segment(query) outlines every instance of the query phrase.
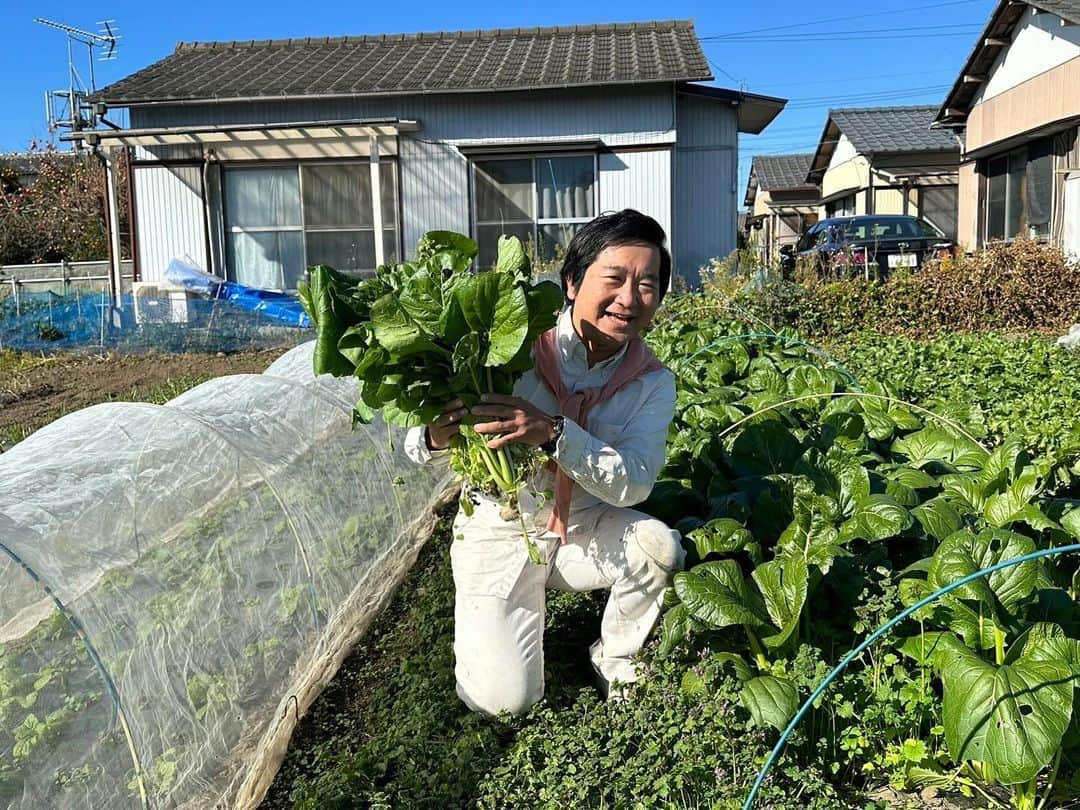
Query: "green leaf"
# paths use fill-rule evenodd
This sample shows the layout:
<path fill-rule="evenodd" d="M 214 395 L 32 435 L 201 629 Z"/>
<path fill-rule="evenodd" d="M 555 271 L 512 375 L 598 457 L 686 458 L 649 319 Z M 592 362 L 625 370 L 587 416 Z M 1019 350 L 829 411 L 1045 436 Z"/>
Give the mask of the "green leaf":
<path fill-rule="evenodd" d="M 926 631 L 906 639 L 896 648 L 901 652 L 911 658 L 921 666 L 928 666 L 932 664 L 936 656 L 950 649 L 953 644 L 963 644 L 953 633 L 945 631 Z"/>
<path fill-rule="evenodd" d="M 495 266 L 495 271 L 521 276 L 527 278 L 530 272 L 530 263 L 521 240 L 515 236 L 500 235 L 497 244 L 497 258 Z"/>
<path fill-rule="evenodd" d="M 769 420 L 751 424 L 742 430 L 732 447 L 730 455 L 730 463 L 737 477 L 791 472 L 802 453 L 802 447 L 798 439 L 778 421 Z"/>
<path fill-rule="evenodd" d="M 871 490 L 869 474 L 866 468 L 855 459 L 834 448 L 826 455 L 816 448 L 810 448 L 796 465 L 794 470 L 797 474 L 809 476 L 813 481 L 819 493 L 827 495 L 837 502 L 843 515 L 850 516 L 854 510 L 857 503 L 870 496 Z"/>
<path fill-rule="evenodd" d="M 1043 659 L 1036 646 L 1012 663 L 997 667 L 982 660 L 977 653 L 960 646 L 954 647 L 940 664 L 943 687 L 943 722 L 949 753 L 956 762 L 974 760 L 991 764 L 995 778 L 1008 785 L 1030 781 L 1055 757 L 1071 718 L 1074 693 L 1072 674 L 1063 662 Z"/>
<path fill-rule="evenodd" d="M 754 542 L 753 534 L 737 521 L 729 518 L 719 518 L 710 521 L 689 533 L 687 540 L 693 544 L 699 558 L 703 560 L 711 553 L 722 554 L 733 554 L 743 549 Z"/>
<path fill-rule="evenodd" d="M 771 727 L 779 731 L 784 730 L 798 709 L 798 694 L 794 685 L 789 681 L 770 675 L 762 675 L 745 682 L 740 695 L 743 706 L 748 710 L 755 725 L 762 728 Z"/>
<path fill-rule="evenodd" d="M 709 661 L 719 665 L 721 669 L 730 664 L 735 672 L 737 678 L 742 682 L 746 682 L 752 679 L 753 675 L 750 667 L 742 656 L 733 653 L 723 652 L 714 652 L 709 657 Z"/>
<path fill-rule="evenodd" d="M 963 519 L 957 510 L 945 500 L 939 497 L 925 502 L 911 510 L 911 514 L 919 523 L 926 535 L 938 541 L 943 540 L 961 528 L 963 524 Z"/>
<path fill-rule="evenodd" d="M 1075 508 L 1061 516 L 1060 524 L 1064 530 L 1070 534 L 1075 539 L 1080 540 L 1080 508 Z"/>
<path fill-rule="evenodd" d="M 935 588 L 942 587 L 983 569 L 1011 559 L 1025 555 L 1035 550 L 1034 543 L 1027 537 L 1002 529 L 987 529 L 976 535 L 967 530 L 961 530 L 946 538 L 933 556 L 927 580 Z M 1039 580 L 1039 561 L 1028 561 L 995 572 L 964 585 L 951 593 L 960 598 L 977 600 L 988 608 L 996 616 L 995 596 L 1008 611 L 1013 611 L 1032 594 Z"/>
<path fill-rule="evenodd" d="M 795 485 L 795 495 L 793 503 L 794 518 L 780 536 L 777 545 L 779 558 L 800 557 L 808 566 L 815 565 L 824 573 L 828 572 L 835 557 L 843 553 L 841 536 L 835 525 L 838 515 L 838 508 L 831 498 L 817 494 L 806 479 L 799 478 Z"/>
<path fill-rule="evenodd" d="M 809 585 L 809 571 L 804 558 L 792 557 L 784 560 L 774 560 L 756 567 L 752 574 L 764 601 L 769 616 L 773 625 L 780 629 L 777 633 L 763 638 L 764 643 L 771 648 L 778 648 L 784 645 L 798 628 L 800 619 L 807 597 Z"/>
<path fill-rule="evenodd" d="M 766 611 L 754 589 L 748 587 L 738 564 L 730 559 L 704 563 L 695 567 L 689 571 L 677 573 L 674 578 L 675 591 L 694 617 L 715 628 L 737 625 L 759 627 L 766 624 Z"/>
<path fill-rule="evenodd" d="M 845 539 L 860 538 L 870 541 L 880 541 L 899 535 L 913 524 L 912 515 L 893 498 L 886 494 L 874 494 L 863 500 L 856 507 L 851 518 L 843 527 L 843 535 Z"/>
<path fill-rule="evenodd" d="M 394 293 L 388 293 L 373 303 L 371 311 L 371 323 L 376 340 L 392 355 L 398 358 L 427 351 L 437 351 L 437 348 L 420 326 L 410 316 Z"/>
<path fill-rule="evenodd" d="M 981 468 L 987 459 L 987 455 L 978 444 L 936 426 L 931 425 L 894 441 L 891 446 L 891 452 L 907 458 L 909 466 L 921 468 L 934 461 L 943 462 L 953 467 Z"/>
<path fill-rule="evenodd" d="M 697 623 L 685 604 L 678 604 L 671 608 L 664 614 L 661 625 L 660 642 L 657 652 L 662 658 L 670 655 L 677 646 L 687 639 Z"/>
<path fill-rule="evenodd" d="M 449 252 L 461 254 L 466 266 L 479 252 L 477 243 L 465 235 L 453 231 L 437 230 L 428 232 L 418 241 L 417 254 L 417 259 L 421 261 L 429 259 L 441 252 Z"/>

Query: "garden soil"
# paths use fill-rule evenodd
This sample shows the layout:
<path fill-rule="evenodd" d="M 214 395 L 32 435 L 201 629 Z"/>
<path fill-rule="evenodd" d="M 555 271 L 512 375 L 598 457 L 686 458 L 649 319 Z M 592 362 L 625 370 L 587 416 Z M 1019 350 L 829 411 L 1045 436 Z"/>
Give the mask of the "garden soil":
<path fill-rule="evenodd" d="M 109 354 L 98 356 L 62 354 L 36 358 L 6 354 L 0 359 L 0 452 L 16 440 L 67 413 L 105 401 L 128 399 L 162 401 L 205 379 L 231 374 L 263 372 L 282 352 L 283 348 L 225 354 L 150 354 L 128 355 Z"/>

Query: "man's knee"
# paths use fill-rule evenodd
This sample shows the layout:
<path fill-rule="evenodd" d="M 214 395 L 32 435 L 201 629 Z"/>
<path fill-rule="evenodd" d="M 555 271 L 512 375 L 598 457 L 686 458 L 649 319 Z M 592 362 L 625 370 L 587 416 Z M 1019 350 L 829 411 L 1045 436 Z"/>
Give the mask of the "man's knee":
<path fill-rule="evenodd" d="M 634 562 L 632 558 L 638 555 L 668 572 L 682 570 L 685 554 L 679 532 L 673 530 L 660 520 L 648 518 L 636 522 L 630 527 L 627 552 L 629 561 Z"/>
<path fill-rule="evenodd" d="M 483 673 L 466 673 L 459 667 L 457 673 L 457 695 L 471 710 L 483 712 L 490 715 L 497 715 L 504 712 L 514 715 L 524 714 L 544 696 L 544 685 L 542 677 L 536 678 L 526 671 L 510 672 L 504 667 L 497 671 L 493 669 Z"/>

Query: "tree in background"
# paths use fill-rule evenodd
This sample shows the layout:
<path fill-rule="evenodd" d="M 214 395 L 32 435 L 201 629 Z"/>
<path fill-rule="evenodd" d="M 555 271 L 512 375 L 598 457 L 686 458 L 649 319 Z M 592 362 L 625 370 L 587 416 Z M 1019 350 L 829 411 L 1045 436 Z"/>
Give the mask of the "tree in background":
<path fill-rule="evenodd" d="M 97 260 L 107 259 L 109 254 L 104 170 L 99 159 L 90 153 L 61 152 L 52 145 L 33 142 L 27 154 L 0 156 L 0 265 Z M 126 185 L 121 181 L 121 234 L 127 231 Z M 127 168 L 125 160 L 121 166 L 121 178 L 125 177 Z M 125 252 L 127 240 L 121 239 Z"/>

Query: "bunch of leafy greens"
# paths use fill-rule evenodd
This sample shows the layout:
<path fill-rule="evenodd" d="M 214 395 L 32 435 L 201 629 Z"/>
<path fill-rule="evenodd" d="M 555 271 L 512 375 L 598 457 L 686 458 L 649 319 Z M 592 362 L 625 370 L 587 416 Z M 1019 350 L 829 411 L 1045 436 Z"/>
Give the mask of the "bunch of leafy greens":
<path fill-rule="evenodd" d="M 470 270 L 479 248 L 471 239 L 453 232 L 436 231 L 427 233 L 418 243 L 415 261 L 379 267 L 372 278 L 360 280 L 321 265 L 310 268 L 310 284 L 300 284 L 301 301 L 317 327 L 314 372 L 358 377 L 359 395 L 353 419 L 367 424 L 379 410 L 387 422 L 407 427 L 431 424 L 450 400 L 461 399 L 467 407 L 477 404 L 484 393 L 511 394 L 516 381 L 532 366 L 531 348 L 538 335 L 554 326 L 563 298 L 560 288 L 551 282 L 530 283 L 530 261 L 517 237 L 499 237 L 496 267 L 480 273 Z M 450 462 L 468 485 L 501 498 L 509 511 L 516 511 L 517 494 L 540 457 L 537 449 L 514 443 L 495 452 L 487 447 L 486 439 L 466 424 L 455 442 Z M 525 535 L 532 560 L 539 561 L 538 553 Z M 463 508 L 472 508 L 467 497 L 462 497 Z"/>

